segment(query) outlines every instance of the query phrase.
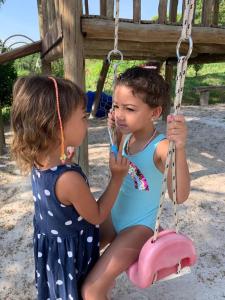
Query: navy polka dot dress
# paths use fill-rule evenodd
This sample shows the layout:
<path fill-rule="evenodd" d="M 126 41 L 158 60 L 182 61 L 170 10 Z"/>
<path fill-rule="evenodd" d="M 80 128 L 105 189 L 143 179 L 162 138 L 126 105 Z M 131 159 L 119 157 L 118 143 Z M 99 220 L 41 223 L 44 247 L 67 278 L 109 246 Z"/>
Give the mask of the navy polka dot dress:
<path fill-rule="evenodd" d="M 77 300 L 82 299 L 80 294 L 81 284 L 99 257 L 99 226 L 90 224 L 80 216 L 73 206 L 66 206 L 59 202 L 55 194 L 55 188 L 56 182 L 60 175 L 67 171 L 72 171 L 80 173 L 87 181 L 81 169 L 78 165 L 61 165 L 50 169 L 42 171 L 35 168 L 32 171 L 32 186 L 35 209 L 34 220 L 34 252 L 36 273 L 35 274 L 38 300 Z"/>

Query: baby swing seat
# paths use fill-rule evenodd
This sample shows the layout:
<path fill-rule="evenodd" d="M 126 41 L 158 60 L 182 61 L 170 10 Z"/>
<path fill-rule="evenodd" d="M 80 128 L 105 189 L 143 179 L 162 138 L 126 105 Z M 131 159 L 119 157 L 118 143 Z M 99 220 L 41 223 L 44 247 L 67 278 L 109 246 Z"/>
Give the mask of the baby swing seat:
<path fill-rule="evenodd" d="M 148 240 L 143 247 L 139 255 L 138 261 L 135 262 L 127 271 L 128 276 L 131 281 L 137 286 L 141 288 L 145 288 L 149 286 L 157 281 L 164 279 L 171 279 L 167 277 L 176 277 L 184 268 L 189 267 L 195 264 L 196 260 L 196 252 L 192 240 L 185 236 L 172 230 L 164 230 L 158 234 L 157 240 L 153 241 L 153 237 Z"/>

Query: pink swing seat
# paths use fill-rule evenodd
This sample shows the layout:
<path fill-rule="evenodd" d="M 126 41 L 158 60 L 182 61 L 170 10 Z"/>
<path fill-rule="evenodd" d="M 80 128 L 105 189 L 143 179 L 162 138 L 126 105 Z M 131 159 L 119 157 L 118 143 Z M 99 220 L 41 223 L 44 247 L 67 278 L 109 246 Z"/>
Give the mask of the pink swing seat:
<path fill-rule="evenodd" d="M 164 230 L 159 233 L 157 238 L 155 242 L 153 242 L 153 237 L 148 240 L 144 245 L 139 255 L 138 261 L 131 265 L 127 272 L 129 279 L 137 286 L 141 288 L 145 288 L 151 285 L 156 281 L 161 280 L 170 275 L 179 273 L 179 269 L 181 270 L 186 267 L 189 267 L 195 264 L 196 260 L 196 253 L 194 245 L 192 241 L 187 237 L 183 235 L 172 230 Z"/>

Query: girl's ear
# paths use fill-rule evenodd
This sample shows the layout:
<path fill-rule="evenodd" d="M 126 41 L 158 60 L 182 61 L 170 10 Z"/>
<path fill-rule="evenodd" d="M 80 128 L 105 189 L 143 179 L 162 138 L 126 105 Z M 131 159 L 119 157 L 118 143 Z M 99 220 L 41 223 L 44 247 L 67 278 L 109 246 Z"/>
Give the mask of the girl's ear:
<path fill-rule="evenodd" d="M 154 108 L 152 112 L 152 121 L 154 121 L 158 119 L 161 115 L 162 111 L 162 107 L 161 106 L 157 106 L 159 107 Z"/>

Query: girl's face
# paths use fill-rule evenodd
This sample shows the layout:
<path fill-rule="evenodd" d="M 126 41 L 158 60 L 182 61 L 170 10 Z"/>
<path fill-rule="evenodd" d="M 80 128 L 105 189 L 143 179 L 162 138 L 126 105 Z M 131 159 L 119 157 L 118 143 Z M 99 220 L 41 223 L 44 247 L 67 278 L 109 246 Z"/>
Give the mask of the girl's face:
<path fill-rule="evenodd" d="M 87 118 L 85 109 L 80 105 L 72 113 L 70 117 L 66 123 L 64 125 L 64 129 L 65 147 L 70 146 L 77 147 L 81 145 L 85 137 L 87 130 L 88 125 L 87 124 Z"/>
<path fill-rule="evenodd" d="M 116 125 L 120 130 L 124 134 L 133 133 L 144 130 L 149 130 L 153 125 L 153 118 L 155 113 L 155 109 L 151 108 L 138 97 L 133 94 L 131 88 L 122 85 L 118 85 L 115 89 L 114 94 L 114 101 L 115 119 Z"/>

